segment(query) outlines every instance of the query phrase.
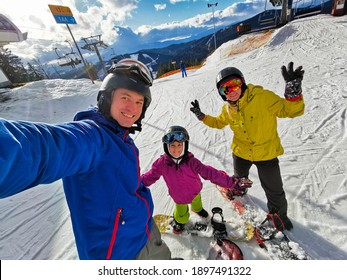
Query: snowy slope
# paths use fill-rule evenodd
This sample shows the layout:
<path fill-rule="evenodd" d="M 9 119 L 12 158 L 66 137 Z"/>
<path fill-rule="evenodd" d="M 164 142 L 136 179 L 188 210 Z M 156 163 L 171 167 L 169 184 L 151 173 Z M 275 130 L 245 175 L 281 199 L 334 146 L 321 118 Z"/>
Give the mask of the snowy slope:
<path fill-rule="evenodd" d="M 191 100 L 198 99 L 202 110 L 205 114 L 218 115 L 223 103 L 215 88 L 215 76 L 225 66 L 236 66 L 242 70 L 247 82 L 261 85 L 282 95 L 285 84 L 279 70 L 282 65 L 294 60 L 294 66 L 303 65 L 305 72 L 303 87 L 306 106 L 306 114 L 296 119 L 279 119 L 279 133 L 286 152 L 279 159 L 289 206 L 288 213 L 294 224 L 294 230 L 288 233 L 305 248 L 313 258 L 326 260 L 347 259 L 347 154 L 346 150 L 347 138 L 346 122 L 347 94 L 347 16 L 337 17 L 322 15 L 295 21 L 275 31 L 264 45 L 247 52 L 234 54 L 233 50 L 246 42 L 248 35 L 226 43 L 210 56 L 202 68 L 188 72 L 188 78 L 181 78 L 180 74 L 156 80 L 152 89 L 153 101 L 147 112 L 142 132 L 133 136 L 140 150 L 141 170 L 147 171 L 155 159 L 163 153 L 161 138 L 164 131 L 170 125 L 178 124 L 186 127 L 191 135 L 190 149 L 202 162 L 231 173 L 233 168 L 230 148 L 232 133 L 229 129 L 214 130 L 201 124 L 189 110 Z M 78 259 L 63 190 L 60 180 L 49 185 L 43 185 L 9 198 L 0 200 L 0 259 Z M 70 121 L 76 111 L 83 110 L 95 102 L 100 83 L 93 84 L 88 80 L 47 80 L 33 83 L 0 95 L 0 117 L 11 119 L 51 122 Z M 203 238 L 192 240 L 162 235 L 175 255 L 188 259 L 205 259 L 209 243 Z M 203 199 L 204 207 L 209 211 L 215 206 L 222 206 L 228 218 L 233 219 L 231 206 L 216 191 L 212 183 L 204 180 Z M 172 214 L 174 202 L 169 198 L 163 179 L 151 186 L 156 213 Z M 266 200 L 255 169 L 251 168 L 251 177 L 255 186 L 248 192 L 261 209 L 266 210 Z M 247 260 L 268 259 L 267 255 L 253 242 L 238 242 Z"/>

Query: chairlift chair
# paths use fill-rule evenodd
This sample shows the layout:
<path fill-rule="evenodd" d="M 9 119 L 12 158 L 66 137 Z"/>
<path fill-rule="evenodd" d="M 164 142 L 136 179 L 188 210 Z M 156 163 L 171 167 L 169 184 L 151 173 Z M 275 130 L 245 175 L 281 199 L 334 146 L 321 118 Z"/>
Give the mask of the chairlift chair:
<path fill-rule="evenodd" d="M 64 55 L 65 56 L 60 56 L 58 53 L 57 48 L 55 48 L 55 51 L 58 57 L 58 65 L 62 67 L 66 66 L 70 66 L 73 68 L 75 68 L 78 64 L 82 63 L 82 61 L 73 50 L 73 49 L 70 43 L 66 40 L 65 42 L 69 43 L 71 50 L 71 52 Z"/>

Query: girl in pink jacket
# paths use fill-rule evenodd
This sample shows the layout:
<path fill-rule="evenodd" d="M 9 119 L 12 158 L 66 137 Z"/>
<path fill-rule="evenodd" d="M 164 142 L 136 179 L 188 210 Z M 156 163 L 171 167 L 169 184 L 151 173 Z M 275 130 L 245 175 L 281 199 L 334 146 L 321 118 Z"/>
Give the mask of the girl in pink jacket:
<path fill-rule="evenodd" d="M 186 129 L 180 126 L 172 126 L 166 132 L 162 139 L 165 154 L 161 156 L 152 164 L 152 168 L 141 176 L 143 184 L 148 187 L 153 184 L 162 176 L 167 185 L 169 194 L 175 202 L 174 219 L 172 224 L 174 233 L 181 233 L 184 229 L 184 225 L 188 222 L 190 214 L 188 204 L 191 204 L 192 211 L 203 217 L 208 217 L 208 213 L 203 207 L 200 193 L 202 189 L 202 183 L 199 175 L 204 179 L 210 181 L 215 184 L 230 188 L 241 185 L 240 187 L 246 188 L 252 186 L 247 184 L 239 184 L 240 179 L 228 175 L 223 171 L 219 171 L 211 166 L 205 165 L 195 157 L 192 153 L 188 151 L 189 141 L 189 135 Z"/>

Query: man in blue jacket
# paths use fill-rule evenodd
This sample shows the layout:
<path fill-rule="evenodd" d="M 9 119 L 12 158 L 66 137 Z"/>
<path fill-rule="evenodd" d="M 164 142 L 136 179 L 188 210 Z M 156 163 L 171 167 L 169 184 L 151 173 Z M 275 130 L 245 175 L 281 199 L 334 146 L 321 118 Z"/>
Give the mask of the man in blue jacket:
<path fill-rule="evenodd" d="M 152 219 L 153 203 L 150 191 L 141 183 L 138 150 L 129 134 L 137 130 L 141 131 L 141 122 L 151 101 L 150 87 L 152 83 L 151 75 L 147 67 L 137 60 L 124 59 L 112 67 L 102 83 L 97 99 L 99 107 L 83 112 L 79 112 L 75 117 L 73 122 L 57 124 L 53 124 L 0 120 L 0 198 L 11 196 L 40 184 L 47 184 L 62 178 L 67 202 L 70 210 L 73 229 L 77 248 L 80 259 L 171 259 L 171 252 L 162 240 L 158 229 Z"/>

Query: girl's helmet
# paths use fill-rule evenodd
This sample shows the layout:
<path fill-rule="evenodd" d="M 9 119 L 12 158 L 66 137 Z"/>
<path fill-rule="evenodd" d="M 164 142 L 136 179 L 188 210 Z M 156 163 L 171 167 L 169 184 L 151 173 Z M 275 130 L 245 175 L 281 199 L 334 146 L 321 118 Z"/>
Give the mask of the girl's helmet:
<path fill-rule="evenodd" d="M 145 117 L 145 113 L 151 102 L 151 97 L 150 86 L 152 86 L 153 81 L 151 73 L 147 66 L 141 62 L 133 59 L 128 58 L 122 60 L 115 64 L 109 69 L 108 74 L 103 81 L 100 88 L 97 98 L 98 111 L 105 116 L 111 119 L 110 110 L 112 98 L 115 89 L 119 88 L 123 88 L 134 91 L 144 96 L 144 103 L 142 113 L 139 119 L 135 123 L 137 127 L 133 127 L 133 130 L 137 130 L 141 131 L 141 120 Z"/>
<path fill-rule="evenodd" d="M 242 82 L 241 90 L 243 94 L 246 89 L 247 89 L 247 86 L 243 75 L 241 71 L 238 69 L 234 67 L 228 67 L 223 69 L 217 74 L 216 81 L 216 86 L 219 94 L 225 102 L 226 101 L 227 101 L 226 97 L 219 92 L 219 89 L 221 85 L 232 78 L 240 78 Z"/>
<path fill-rule="evenodd" d="M 169 148 L 168 150 L 169 145 L 175 141 L 183 142 L 184 144 L 184 150 L 183 154 L 177 159 L 180 159 L 186 156 L 188 152 L 189 144 L 189 135 L 186 129 L 183 127 L 175 125 L 168 128 L 162 138 L 163 146 L 165 153 L 172 158 L 174 158 L 169 152 Z"/>

